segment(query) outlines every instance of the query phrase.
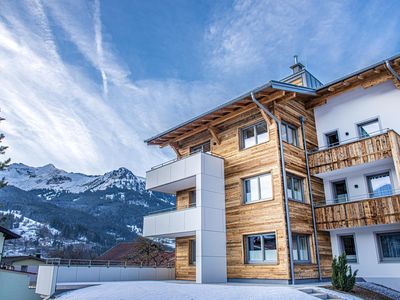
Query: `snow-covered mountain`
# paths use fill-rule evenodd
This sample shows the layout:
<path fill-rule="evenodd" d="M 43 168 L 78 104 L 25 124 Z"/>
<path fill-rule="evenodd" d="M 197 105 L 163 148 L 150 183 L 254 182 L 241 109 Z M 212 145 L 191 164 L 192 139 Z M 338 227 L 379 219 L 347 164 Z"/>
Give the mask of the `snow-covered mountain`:
<path fill-rule="evenodd" d="M 96 176 L 79 173 L 67 172 L 61 169 L 57 169 L 54 165 L 50 164 L 40 167 L 31 167 L 21 163 L 14 163 L 9 166 L 7 170 L 0 172 L 0 177 L 5 177 L 9 185 L 14 186 L 26 191 L 40 189 L 59 191 L 64 191 L 72 193 L 82 193 L 88 191 L 104 190 L 113 187 L 141 191 L 145 191 L 145 179 L 135 175 L 129 170 L 123 167 L 104 174 Z"/>
<path fill-rule="evenodd" d="M 0 178 L 4 177 L 8 183 L 6 187 L 0 190 L 0 221 L 4 216 L 7 220 L 5 225 L 22 235 L 22 239 L 12 241 L 8 252 L 33 254 L 39 250 L 45 253 L 80 244 L 91 248 L 100 253 L 118 242 L 135 239 L 141 233 L 143 224 L 143 216 L 153 211 L 165 209 L 174 206 L 175 200 L 173 196 L 145 190 L 145 179 L 134 174 L 126 168 L 121 168 L 97 176 L 68 172 L 57 168 L 53 165 L 49 164 L 42 167 L 32 167 L 19 163 L 9 165 L 7 170 L 0 172 Z"/>

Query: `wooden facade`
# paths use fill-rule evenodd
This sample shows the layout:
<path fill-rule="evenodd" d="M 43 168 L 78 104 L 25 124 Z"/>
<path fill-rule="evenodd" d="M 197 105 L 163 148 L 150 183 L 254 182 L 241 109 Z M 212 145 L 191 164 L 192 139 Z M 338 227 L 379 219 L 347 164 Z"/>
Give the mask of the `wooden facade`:
<path fill-rule="evenodd" d="M 392 148 L 389 136 L 389 133 L 384 133 L 378 135 L 356 141 L 313 153 L 309 157 L 309 161 L 310 171 L 312 175 L 338 170 L 344 168 L 358 165 L 392 157 Z"/>
<path fill-rule="evenodd" d="M 390 196 L 338 204 L 329 205 L 316 208 L 316 219 L 318 230 L 327 230 L 365 226 L 400 223 L 400 195 Z"/>

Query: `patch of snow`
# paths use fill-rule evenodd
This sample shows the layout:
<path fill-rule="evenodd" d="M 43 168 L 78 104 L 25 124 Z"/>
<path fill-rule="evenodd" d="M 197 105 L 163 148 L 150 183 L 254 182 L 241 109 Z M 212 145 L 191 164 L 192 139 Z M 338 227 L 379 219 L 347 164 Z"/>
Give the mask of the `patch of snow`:
<path fill-rule="evenodd" d="M 372 282 L 359 282 L 355 284 L 362 288 L 381 294 L 393 299 L 400 299 L 400 292 Z"/>
<path fill-rule="evenodd" d="M 138 234 L 138 235 L 142 235 L 142 229 L 140 228 L 136 225 L 126 225 L 131 232 L 134 232 Z"/>
<path fill-rule="evenodd" d="M 182 283 L 159 281 L 129 281 L 125 282 L 109 282 L 61 294 L 57 299 L 68 300 L 81 300 L 108 299 L 131 300 L 137 299 L 146 300 L 163 300 L 167 299 L 182 300 L 187 300 L 191 299 L 196 300 L 240 300 L 244 299 L 261 300 L 275 299 L 273 300 L 284 300 L 288 299 L 295 300 L 312 300 L 316 298 L 299 291 L 293 287 L 283 286 L 239 285 L 227 284 L 204 284 Z"/>

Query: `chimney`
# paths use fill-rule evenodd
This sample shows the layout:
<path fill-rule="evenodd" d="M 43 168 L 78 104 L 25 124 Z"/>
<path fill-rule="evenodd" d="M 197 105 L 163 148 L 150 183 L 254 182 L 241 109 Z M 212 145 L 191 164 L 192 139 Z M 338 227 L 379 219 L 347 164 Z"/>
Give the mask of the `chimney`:
<path fill-rule="evenodd" d="M 293 70 L 293 74 L 295 74 L 303 70 L 305 67 L 302 63 L 298 62 L 298 55 L 294 55 L 294 64 L 291 66 L 289 67 Z"/>

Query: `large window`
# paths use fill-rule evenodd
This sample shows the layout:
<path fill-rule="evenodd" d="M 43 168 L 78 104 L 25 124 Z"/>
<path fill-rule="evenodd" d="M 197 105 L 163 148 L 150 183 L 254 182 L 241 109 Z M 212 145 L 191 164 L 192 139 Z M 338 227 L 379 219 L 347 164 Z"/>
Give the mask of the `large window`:
<path fill-rule="evenodd" d="M 293 175 L 289 174 L 287 176 L 287 187 L 288 197 L 289 199 L 304 202 L 304 196 L 303 179 Z"/>
<path fill-rule="evenodd" d="M 297 127 L 294 126 L 286 123 L 287 122 L 281 122 L 282 138 L 282 140 L 286 142 L 295 146 L 299 146 L 298 137 L 298 132 Z"/>
<path fill-rule="evenodd" d="M 245 237 L 246 247 L 246 262 L 249 263 L 272 262 L 277 262 L 276 237 L 274 233 L 268 233 L 266 234 L 250 235 Z"/>
<path fill-rule="evenodd" d="M 302 263 L 306 263 L 310 262 L 309 237 L 310 236 L 306 235 L 295 234 L 292 236 L 293 248 L 293 258 L 294 262 Z"/>
<path fill-rule="evenodd" d="M 364 137 L 368 137 L 379 132 L 380 128 L 378 119 L 375 119 L 370 121 L 361 123 L 357 125 L 358 127 L 358 129 L 359 137 L 364 138 Z"/>
<path fill-rule="evenodd" d="M 244 202 L 249 203 L 266 199 L 271 199 L 273 195 L 272 194 L 272 175 L 269 173 L 261 175 L 245 179 L 244 182 Z"/>
<path fill-rule="evenodd" d="M 337 203 L 346 202 L 348 198 L 348 196 L 346 182 L 345 180 L 341 180 L 339 181 L 333 182 L 332 185 L 334 198 L 334 202 Z"/>
<path fill-rule="evenodd" d="M 241 129 L 241 149 L 246 148 L 265 142 L 268 140 L 268 134 L 267 125 L 265 121 L 258 123 L 248 127 Z"/>
<path fill-rule="evenodd" d="M 389 172 L 385 172 L 383 173 L 377 174 L 369 176 L 367 176 L 368 188 L 370 197 L 378 197 L 387 196 L 392 194 L 392 187 Z"/>
<path fill-rule="evenodd" d="M 348 262 L 352 263 L 357 262 L 357 258 L 356 249 L 355 240 L 353 235 L 344 235 L 340 236 L 340 243 L 342 254 L 343 252 L 346 254 L 346 258 Z"/>
<path fill-rule="evenodd" d="M 195 265 L 196 263 L 196 240 L 192 239 L 194 240 L 189 240 L 189 264 L 191 265 Z"/>
<path fill-rule="evenodd" d="M 192 147 L 190 149 L 190 154 L 196 153 L 199 152 L 210 152 L 210 141 L 207 141 L 203 143 Z"/>
<path fill-rule="evenodd" d="M 380 257 L 381 261 L 385 262 L 386 261 L 391 261 L 400 262 L 400 232 L 393 232 L 389 233 L 382 233 L 377 235 L 378 242 L 379 246 Z"/>

